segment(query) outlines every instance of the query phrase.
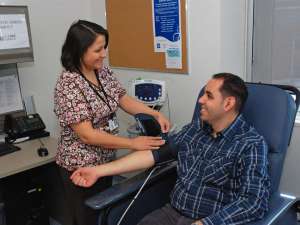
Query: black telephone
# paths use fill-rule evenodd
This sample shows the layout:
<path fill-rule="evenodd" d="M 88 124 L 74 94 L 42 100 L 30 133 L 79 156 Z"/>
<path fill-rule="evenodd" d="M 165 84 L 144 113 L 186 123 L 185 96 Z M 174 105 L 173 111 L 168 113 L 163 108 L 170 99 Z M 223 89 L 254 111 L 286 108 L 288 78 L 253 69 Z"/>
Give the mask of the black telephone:
<path fill-rule="evenodd" d="M 29 114 L 29 115 L 14 117 L 8 114 L 5 118 L 4 126 L 4 130 L 7 135 L 8 142 L 12 142 L 12 140 L 14 140 L 18 138 L 27 137 L 30 139 L 42 137 L 49 136 L 49 132 L 45 131 L 45 125 L 41 118 L 38 114 Z"/>

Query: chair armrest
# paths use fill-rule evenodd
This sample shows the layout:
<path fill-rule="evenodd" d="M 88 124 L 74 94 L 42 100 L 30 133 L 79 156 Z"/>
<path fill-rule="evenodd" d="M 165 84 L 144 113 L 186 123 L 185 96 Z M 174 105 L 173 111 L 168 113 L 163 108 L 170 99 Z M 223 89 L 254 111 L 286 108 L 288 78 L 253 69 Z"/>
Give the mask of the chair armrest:
<path fill-rule="evenodd" d="M 137 192 L 145 180 L 149 173 L 149 170 L 139 174 L 129 179 L 128 179 L 121 183 L 113 186 L 87 199 L 85 202 L 86 205 L 95 210 L 99 210 L 104 209 L 110 206 L 136 192 Z M 159 169 L 153 173 L 146 186 L 151 184 L 157 181 L 163 177 L 167 176 L 171 173 L 176 172 L 176 168 L 177 162 L 173 162 Z"/>
<path fill-rule="evenodd" d="M 299 199 L 296 198 L 283 196 L 279 193 L 274 193 L 276 194 L 273 194 L 270 200 L 269 206 L 269 210 L 265 217 L 263 219 L 250 223 L 252 225 L 270 225 L 276 223 L 276 220 L 291 208 Z"/>

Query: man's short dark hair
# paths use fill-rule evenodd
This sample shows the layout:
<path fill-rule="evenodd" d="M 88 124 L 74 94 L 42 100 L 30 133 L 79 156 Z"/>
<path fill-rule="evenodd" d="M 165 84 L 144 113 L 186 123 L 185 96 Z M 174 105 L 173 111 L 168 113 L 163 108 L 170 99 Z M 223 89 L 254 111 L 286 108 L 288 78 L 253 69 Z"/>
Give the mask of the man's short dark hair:
<path fill-rule="evenodd" d="M 222 79 L 223 83 L 220 89 L 221 94 L 225 97 L 231 96 L 235 97 L 236 101 L 235 110 L 240 113 L 241 112 L 246 101 L 248 96 L 248 93 L 247 88 L 244 81 L 239 77 L 233 74 L 229 73 L 219 73 L 212 76 L 213 79 Z"/>
<path fill-rule="evenodd" d="M 62 48 L 61 61 L 62 64 L 65 69 L 71 72 L 80 72 L 81 59 L 84 54 L 88 48 L 93 44 L 98 35 L 103 35 L 105 38 L 105 49 L 108 45 L 109 37 L 108 31 L 101 26 L 95 23 L 83 20 L 79 20 L 72 24 L 69 29 L 64 43 Z"/>

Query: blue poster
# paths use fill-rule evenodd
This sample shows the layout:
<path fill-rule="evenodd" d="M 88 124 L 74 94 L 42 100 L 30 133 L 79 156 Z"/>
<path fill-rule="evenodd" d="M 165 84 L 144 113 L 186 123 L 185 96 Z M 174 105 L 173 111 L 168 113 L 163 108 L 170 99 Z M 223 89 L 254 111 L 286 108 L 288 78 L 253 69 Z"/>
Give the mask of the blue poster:
<path fill-rule="evenodd" d="M 166 68 L 182 68 L 181 61 L 182 63 L 181 50 L 181 32 L 180 27 L 181 29 L 180 6 L 180 0 L 153 0 L 152 4 L 153 8 L 153 25 L 154 47 L 154 52 L 165 52 L 166 56 Z"/>

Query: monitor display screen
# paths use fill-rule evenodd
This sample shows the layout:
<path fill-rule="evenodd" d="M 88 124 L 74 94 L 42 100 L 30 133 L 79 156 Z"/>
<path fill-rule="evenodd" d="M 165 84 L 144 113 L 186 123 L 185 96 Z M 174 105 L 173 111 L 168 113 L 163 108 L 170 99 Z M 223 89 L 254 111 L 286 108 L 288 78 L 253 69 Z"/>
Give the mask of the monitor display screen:
<path fill-rule="evenodd" d="M 17 68 L 16 64 L 8 64 L 6 65 L 0 65 L 0 115 L 14 112 L 23 110 L 24 108 L 22 100 L 21 90 L 19 81 Z"/>
<path fill-rule="evenodd" d="M 20 83 L 19 84 L 17 65 L 15 64 L 6 64 L 4 65 L 0 65 L 0 134 L 3 132 L 4 120 L 5 115 L 9 114 L 18 115 L 23 115 L 24 113 L 24 106 L 22 101 L 22 97 Z"/>
<path fill-rule="evenodd" d="M 22 62 L 33 61 L 33 52 L 31 36 L 29 19 L 28 10 L 27 6 L 0 6 L 0 64 L 17 63 Z"/>

